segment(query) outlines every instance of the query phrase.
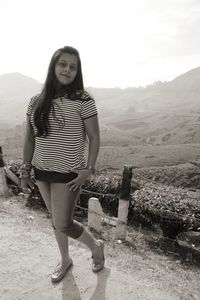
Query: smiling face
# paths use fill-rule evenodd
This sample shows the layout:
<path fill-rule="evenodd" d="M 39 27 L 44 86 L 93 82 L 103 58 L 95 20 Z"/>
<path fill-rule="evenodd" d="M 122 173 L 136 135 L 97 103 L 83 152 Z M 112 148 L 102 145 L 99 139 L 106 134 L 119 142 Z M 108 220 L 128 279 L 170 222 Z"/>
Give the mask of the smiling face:
<path fill-rule="evenodd" d="M 61 54 L 55 66 L 55 75 L 59 83 L 63 85 L 68 85 L 72 83 L 76 77 L 78 70 L 78 59 L 76 55 L 67 53 L 62 53 L 64 54 Z"/>

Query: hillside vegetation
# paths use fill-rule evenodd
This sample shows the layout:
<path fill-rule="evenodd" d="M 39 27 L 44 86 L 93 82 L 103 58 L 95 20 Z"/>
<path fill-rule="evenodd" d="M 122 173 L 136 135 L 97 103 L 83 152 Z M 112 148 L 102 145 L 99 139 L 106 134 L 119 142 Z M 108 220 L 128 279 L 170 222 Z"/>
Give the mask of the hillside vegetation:
<path fill-rule="evenodd" d="M 200 143 L 200 104 L 199 100 L 200 96 L 200 67 L 199 67 L 179 76 L 170 82 L 157 82 L 144 88 L 128 88 L 124 89 L 116 88 L 109 89 L 95 88 L 86 88 L 94 97 L 98 107 L 102 142 L 102 146 L 152 145 L 169 145 L 192 144 Z M 13 144 L 15 139 L 22 140 L 26 109 L 30 97 L 37 93 L 41 90 L 41 84 L 35 80 L 18 73 L 1 75 L 0 78 L 0 103 L 1 107 L 0 114 L 0 144 L 6 145 L 5 138 L 13 139 Z M 9 131 L 10 127 L 13 130 Z"/>

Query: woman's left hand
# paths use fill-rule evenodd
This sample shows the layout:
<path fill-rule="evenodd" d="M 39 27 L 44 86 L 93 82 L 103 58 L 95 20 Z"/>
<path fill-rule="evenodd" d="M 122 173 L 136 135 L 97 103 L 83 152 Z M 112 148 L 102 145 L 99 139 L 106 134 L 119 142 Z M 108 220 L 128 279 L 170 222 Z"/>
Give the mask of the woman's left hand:
<path fill-rule="evenodd" d="M 82 185 L 89 176 L 92 175 L 91 170 L 90 170 L 86 168 L 84 169 L 79 170 L 75 169 L 71 170 L 71 171 L 76 173 L 79 175 L 76 178 L 67 183 L 66 182 L 66 186 L 69 186 L 69 190 L 71 191 L 75 191 L 82 186 Z"/>

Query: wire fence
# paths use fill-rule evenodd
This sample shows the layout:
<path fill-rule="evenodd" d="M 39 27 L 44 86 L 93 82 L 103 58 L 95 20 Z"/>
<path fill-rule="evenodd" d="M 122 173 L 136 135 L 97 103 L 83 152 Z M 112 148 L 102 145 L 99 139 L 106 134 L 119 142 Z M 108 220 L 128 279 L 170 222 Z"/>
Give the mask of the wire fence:
<path fill-rule="evenodd" d="M 116 198 L 116 194 L 105 193 L 107 194 L 103 193 L 97 192 L 84 189 L 81 189 L 81 193 L 86 194 L 91 194 L 99 196 L 107 197 L 112 198 Z"/>
<path fill-rule="evenodd" d="M 84 210 L 88 212 L 92 213 L 105 219 L 111 221 L 117 222 L 116 218 L 115 217 L 111 217 L 103 213 L 104 214 L 101 214 L 89 208 L 86 208 L 81 206 L 77 204 L 76 203 L 76 207 L 82 210 Z M 81 194 L 86 194 L 100 196 L 112 198 L 116 198 L 116 194 L 112 194 L 108 193 L 104 194 L 104 193 L 97 192 L 84 189 L 81 189 Z M 118 220 L 121 224 L 121 222 L 125 224 L 125 222 Z"/>
<path fill-rule="evenodd" d="M 167 219 L 172 222 L 172 217 L 176 218 L 180 220 L 181 219 L 186 221 L 189 220 L 195 222 L 199 222 L 199 227 L 200 225 L 200 218 L 194 216 L 190 216 L 183 214 L 178 214 L 177 212 L 173 212 L 168 210 L 161 210 L 149 207 L 148 205 L 144 205 L 143 203 L 143 209 L 148 211 L 158 216 L 159 215 L 160 215 L 162 219 L 164 217 L 166 221 Z M 116 198 L 117 196 L 116 194 L 112 194 L 106 193 L 106 194 L 98 192 L 88 190 L 84 189 L 81 189 L 81 194 L 95 195 L 100 196 L 112 198 Z M 76 205 L 77 208 L 90 212 L 102 217 L 103 219 L 105 216 L 105 214 L 101 214 L 88 208 L 85 208 L 79 205 Z M 116 218 L 112 217 L 106 215 L 106 218 L 112 220 L 116 222 Z M 132 194 L 130 194 L 130 198 L 133 197 L 134 193 Z M 132 204 L 129 201 L 130 205 Z M 118 220 L 121 222 L 124 222 L 122 221 Z"/>

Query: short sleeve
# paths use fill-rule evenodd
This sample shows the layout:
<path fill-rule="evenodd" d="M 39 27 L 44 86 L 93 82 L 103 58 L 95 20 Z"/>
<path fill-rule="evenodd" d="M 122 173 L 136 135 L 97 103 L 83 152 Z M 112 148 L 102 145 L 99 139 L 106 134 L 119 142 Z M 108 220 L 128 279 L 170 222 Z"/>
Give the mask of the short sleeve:
<path fill-rule="evenodd" d="M 38 98 L 38 95 L 37 95 L 33 97 L 32 97 L 29 102 L 28 105 L 26 113 L 27 116 L 30 116 L 33 109 L 33 107 L 35 103 Z"/>
<path fill-rule="evenodd" d="M 82 102 L 82 104 L 81 115 L 82 119 L 86 119 L 91 117 L 97 115 L 97 110 L 95 102 L 93 99 L 89 99 L 91 100 L 86 100 Z"/>

